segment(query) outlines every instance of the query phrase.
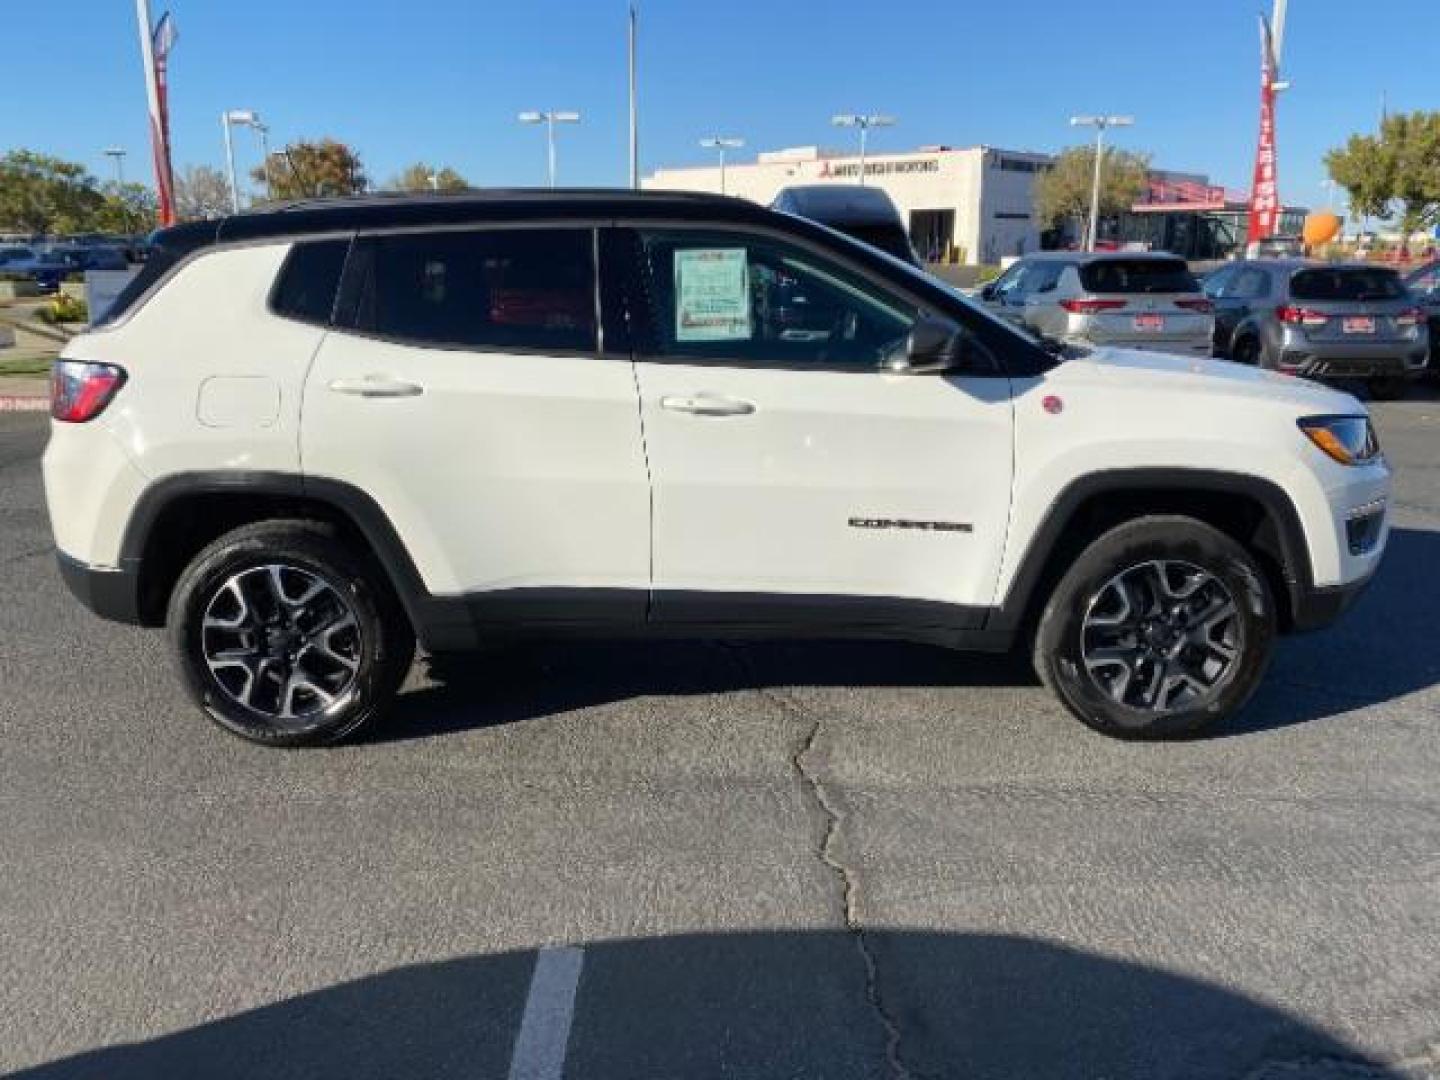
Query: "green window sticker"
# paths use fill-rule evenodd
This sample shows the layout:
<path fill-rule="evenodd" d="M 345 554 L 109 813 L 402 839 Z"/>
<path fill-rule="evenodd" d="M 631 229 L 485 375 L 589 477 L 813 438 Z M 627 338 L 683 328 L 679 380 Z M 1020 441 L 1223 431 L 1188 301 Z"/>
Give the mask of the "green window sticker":
<path fill-rule="evenodd" d="M 701 342 L 750 340 L 751 327 L 747 253 L 745 248 L 675 250 L 674 255 L 675 307 L 676 313 L 675 336 L 677 342 Z"/>

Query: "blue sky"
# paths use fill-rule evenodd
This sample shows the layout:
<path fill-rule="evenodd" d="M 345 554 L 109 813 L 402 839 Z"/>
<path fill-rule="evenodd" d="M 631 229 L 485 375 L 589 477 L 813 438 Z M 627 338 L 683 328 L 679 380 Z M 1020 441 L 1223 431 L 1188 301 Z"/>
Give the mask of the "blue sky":
<path fill-rule="evenodd" d="M 696 140 L 711 133 L 745 137 L 746 151 L 808 144 L 849 145 L 827 120 L 836 111 L 885 111 L 898 116 L 899 126 L 876 134 L 875 152 L 939 143 L 1053 151 L 1076 140 L 1066 121 L 1073 112 L 1132 112 L 1138 126 L 1119 135 L 1119 144 L 1152 153 L 1157 167 L 1210 173 L 1215 182 L 1247 189 L 1257 126 L 1257 9 L 1270 0 L 1221 0 L 1183 4 L 1138 0 L 791 0 L 641 0 L 642 169 L 707 160 Z M 332 134 L 356 146 L 377 181 L 417 158 L 448 164 L 481 185 L 543 183 L 543 138 L 515 121 L 516 111 L 535 108 L 578 109 L 584 121 L 561 132 L 560 182 L 616 185 L 626 178 L 625 0 L 244 0 L 153 0 L 156 17 L 168 2 L 181 32 L 172 63 L 172 125 L 176 165 L 222 162 L 220 111 L 254 107 L 270 123 L 275 141 Z M 1355 130 L 1373 128 L 1383 90 L 1392 109 L 1440 108 L 1433 57 L 1440 42 L 1440 0 L 1382 0 L 1364 6 L 1335 0 L 1292 0 L 1283 67 L 1294 88 L 1282 100 L 1279 123 L 1281 191 L 1287 202 L 1313 206 L 1324 203 L 1322 154 Z M 29 147 L 85 162 L 102 177 L 111 174 L 102 147 L 127 146 L 129 176 L 147 176 L 145 102 L 132 0 L 71 0 L 64 19 L 6 19 L 6 84 L 29 89 L 23 108 L 12 91 L 0 120 L 0 148 Z M 259 160 L 253 141 L 237 131 L 243 164 Z"/>

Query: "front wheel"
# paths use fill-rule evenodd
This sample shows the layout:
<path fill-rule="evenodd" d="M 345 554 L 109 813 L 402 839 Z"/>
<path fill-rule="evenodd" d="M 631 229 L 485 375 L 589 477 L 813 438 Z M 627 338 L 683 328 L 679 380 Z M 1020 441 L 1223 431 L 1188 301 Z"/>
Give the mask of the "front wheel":
<path fill-rule="evenodd" d="M 1234 540 L 1208 525 L 1187 517 L 1155 516 L 1128 522 L 1105 533 L 1087 548 L 1057 585 L 1042 614 L 1033 649 L 1037 674 L 1077 718 L 1098 731 L 1120 737 L 1159 738 L 1193 734 L 1236 713 L 1253 694 L 1267 666 L 1276 627 L 1273 597 L 1255 560 Z"/>
<path fill-rule="evenodd" d="M 376 719 L 393 696 L 414 658 L 414 634 L 383 576 L 336 538 L 325 526 L 306 521 L 271 521 L 243 527 L 222 536 L 198 554 L 181 575 L 172 595 L 166 622 L 180 673 L 193 698 L 216 723 L 247 740 L 271 746 L 301 746 L 336 742 Z"/>

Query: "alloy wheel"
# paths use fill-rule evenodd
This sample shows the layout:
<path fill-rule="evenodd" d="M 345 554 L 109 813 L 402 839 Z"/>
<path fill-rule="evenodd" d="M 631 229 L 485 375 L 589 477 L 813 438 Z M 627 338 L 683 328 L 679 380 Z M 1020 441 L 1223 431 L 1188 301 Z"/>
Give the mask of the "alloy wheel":
<path fill-rule="evenodd" d="M 203 657 L 216 685 L 234 701 L 277 722 L 305 722 L 338 707 L 354 685 L 362 654 L 362 634 L 353 608 L 336 588 L 309 570 L 280 562 L 245 569 L 223 580 L 207 603 L 201 629 Z"/>
<path fill-rule="evenodd" d="M 1155 560 L 1132 566 L 1115 575 L 1099 589 L 1089 603 L 1082 626 L 1081 658 L 1092 683 L 1118 704 L 1141 712 L 1162 713 L 1201 707 L 1215 699 L 1232 674 L 1245 648 L 1244 627 L 1239 608 L 1228 587 L 1209 571 L 1179 560 Z"/>

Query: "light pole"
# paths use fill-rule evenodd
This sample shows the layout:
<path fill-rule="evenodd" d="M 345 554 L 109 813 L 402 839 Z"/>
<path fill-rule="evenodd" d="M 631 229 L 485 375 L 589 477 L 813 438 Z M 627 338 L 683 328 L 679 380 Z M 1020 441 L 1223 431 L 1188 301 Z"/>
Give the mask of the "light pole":
<path fill-rule="evenodd" d="M 123 170 L 123 160 L 127 153 L 123 147 L 113 146 L 107 148 L 103 151 L 104 155 L 112 159 L 114 163 L 117 189 L 122 188 L 124 183 Z"/>
<path fill-rule="evenodd" d="M 637 6 L 635 0 L 631 0 L 628 10 L 627 46 L 629 114 L 629 166 L 630 188 L 639 189 L 638 117 L 637 86 L 636 82 Z"/>
<path fill-rule="evenodd" d="M 518 113 L 518 121 L 527 124 L 542 124 L 546 125 L 547 149 L 547 168 L 548 186 L 554 189 L 556 182 L 556 158 L 555 123 L 578 123 L 581 115 L 574 111 L 549 111 L 529 111 Z"/>
<path fill-rule="evenodd" d="M 878 114 L 839 114 L 832 117 L 832 125 L 839 127 L 850 127 L 857 128 L 859 132 L 859 183 L 863 186 L 865 182 L 866 152 L 868 131 L 872 128 L 893 126 L 897 121 L 893 116 Z"/>
<path fill-rule="evenodd" d="M 1098 217 L 1101 183 L 1104 133 L 1108 128 L 1133 126 L 1134 118 L 1129 116 L 1113 116 L 1085 115 L 1072 117 L 1069 122 L 1073 126 L 1090 126 L 1096 128 L 1096 143 L 1089 220 L 1084 247 L 1087 252 L 1094 252 L 1098 233 Z"/>
<path fill-rule="evenodd" d="M 726 192 L 726 151 L 730 149 L 737 149 L 744 146 L 744 140 L 737 138 L 716 136 L 700 140 L 700 144 L 703 148 L 718 150 L 720 177 L 720 192 L 723 196 Z"/>
<path fill-rule="evenodd" d="M 235 167 L 232 136 L 231 131 L 232 125 L 239 124 L 254 127 L 260 123 L 260 117 L 252 110 L 226 110 L 221 116 L 232 208 L 233 212 L 238 213 L 240 209 L 240 199 Z"/>
<path fill-rule="evenodd" d="M 271 155 L 268 140 L 268 126 L 257 119 L 250 125 L 260 138 L 267 202 L 273 201 L 273 184 L 270 159 Z"/>

